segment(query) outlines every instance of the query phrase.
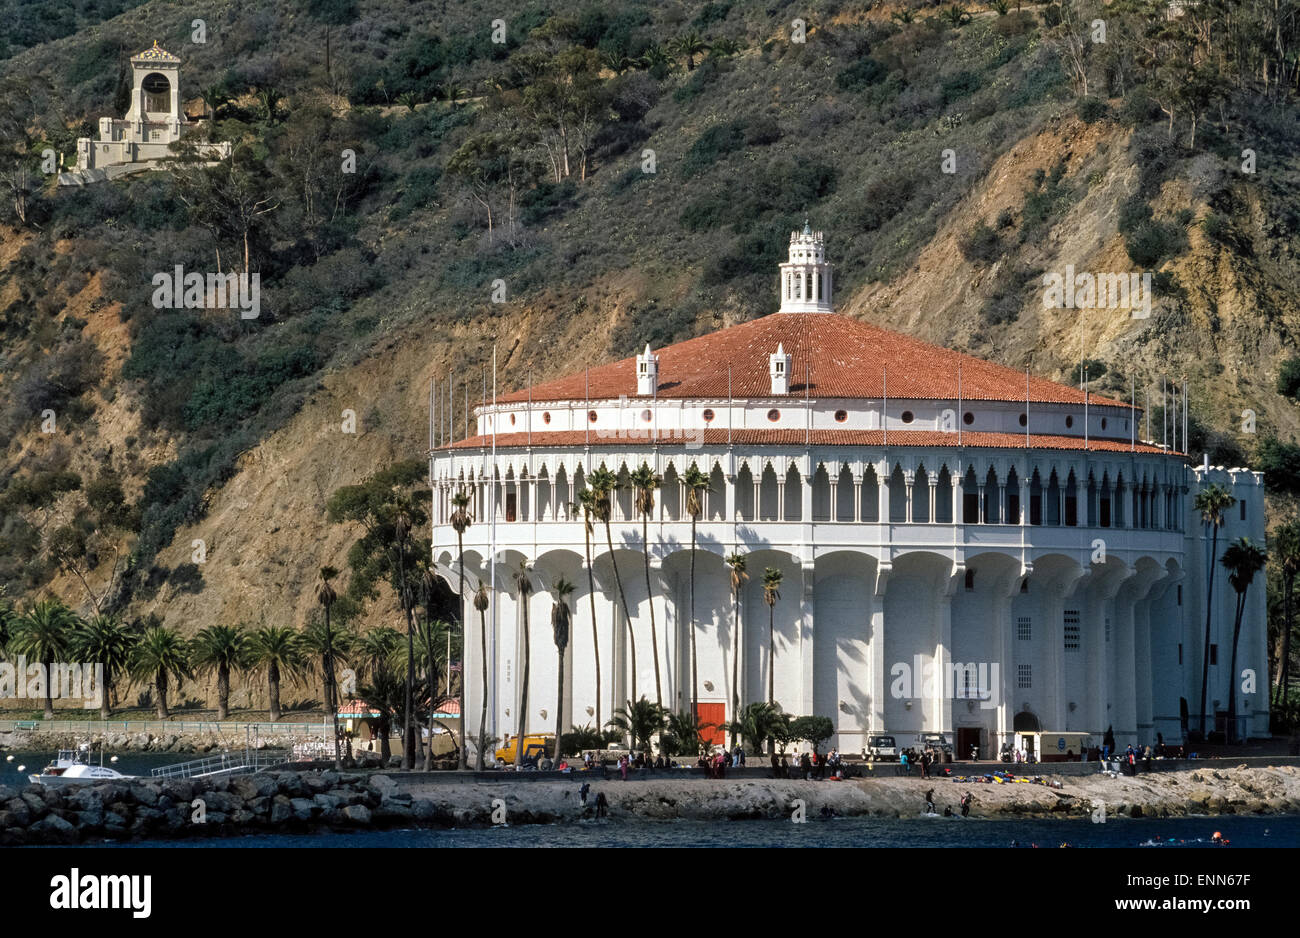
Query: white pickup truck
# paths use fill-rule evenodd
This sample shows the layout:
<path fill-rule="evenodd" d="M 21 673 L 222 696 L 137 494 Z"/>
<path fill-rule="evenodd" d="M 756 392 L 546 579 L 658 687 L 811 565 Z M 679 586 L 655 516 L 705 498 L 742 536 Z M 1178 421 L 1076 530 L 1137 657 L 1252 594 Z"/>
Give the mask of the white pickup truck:
<path fill-rule="evenodd" d="M 866 757 L 868 762 L 899 762 L 900 749 L 897 744 L 894 736 L 887 734 L 873 734 L 868 737 L 866 749 Z"/>

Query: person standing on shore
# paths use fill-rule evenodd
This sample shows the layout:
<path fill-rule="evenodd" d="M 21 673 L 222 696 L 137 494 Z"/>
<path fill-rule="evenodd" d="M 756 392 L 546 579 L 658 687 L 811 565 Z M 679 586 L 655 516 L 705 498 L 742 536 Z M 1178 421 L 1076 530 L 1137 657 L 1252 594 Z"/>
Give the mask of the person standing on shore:
<path fill-rule="evenodd" d="M 622 780 L 623 782 L 627 781 L 629 761 L 627 755 L 622 755 L 619 760 L 619 768 Z"/>
<path fill-rule="evenodd" d="M 932 787 L 926 792 L 925 799 L 925 813 L 930 814 L 935 814 L 935 805 L 933 799 L 934 791 Z"/>
<path fill-rule="evenodd" d="M 961 807 L 961 816 L 965 818 L 969 816 L 971 804 L 973 799 L 971 794 L 968 790 L 963 796 L 960 803 Z"/>
<path fill-rule="evenodd" d="M 805 780 L 812 780 L 812 763 L 808 752 L 803 752 L 800 757 L 800 770 Z"/>

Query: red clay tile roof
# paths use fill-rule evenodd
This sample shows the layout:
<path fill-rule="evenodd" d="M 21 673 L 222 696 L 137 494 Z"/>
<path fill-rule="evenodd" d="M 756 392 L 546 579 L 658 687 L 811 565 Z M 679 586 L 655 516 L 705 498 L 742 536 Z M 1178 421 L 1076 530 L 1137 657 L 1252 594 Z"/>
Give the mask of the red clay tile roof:
<path fill-rule="evenodd" d="M 737 445 L 786 445 L 803 446 L 806 440 L 812 445 L 839 445 L 878 446 L 884 444 L 885 436 L 881 430 L 813 430 L 806 435 L 803 430 L 734 429 L 730 440 Z M 648 430 L 635 438 L 628 435 L 621 438 L 577 431 L 532 432 L 531 447 L 582 446 L 587 443 L 596 446 L 625 446 L 632 442 L 652 443 Z M 958 433 L 927 430 L 889 430 L 888 446 L 956 447 L 959 441 Z M 1026 436 L 1022 433 L 964 431 L 960 437 L 962 447 L 1026 448 Z M 1032 434 L 1029 438 L 1029 449 L 1084 450 L 1084 437 Z M 1094 438 L 1087 440 L 1088 451 L 1127 452 L 1131 449 L 1129 440 Z M 708 446 L 727 445 L 727 429 L 708 428 L 700 432 L 693 441 Z M 508 433 L 497 435 L 497 448 L 530 446 L 529 433 Z M 472 449 L 492 446 L 492 435 L 470 437 L 452 444 L 451 449 Z M 686 445 L 680 431 L 659 431 L 659 445 L 670 447 Z M 1144 454 L 1161 454 L 1161 447 L 1137 443 L 1133 451 Z"/>
<path fill-rule="evenodd" d="M 727 399 L 729 370 L 733 398 L 770 397 L 769 357 L 780 343 L 791 357 L 791 397 L 805 395 L 805 374 L 809 375 L 807 393 L 830 398 L 881 398 L 885 379 L 890 398 L 929 399 L 957 399 L 958 365 L 961 369 L 962 396 L 964 400 L 1023 401 L 1027 394 L 1025 373 L 833 313 L 778 313 L 658 349 L 658 397 L 668 399 L 694 398 Z M 532 401 L 584 400 L 588 393 L 593 400 L 636 396 L 635 356 L 532 387 Z M 1084 403 L 1084 393 L 1070 386 L 1030 376 L 1029 397 L 1037 403 Z M 497 396 L 498 403 L 528 401 L 528 389 Z M 1091 395 L 1092 403 L 1128 407 L 1126 403 Z"/>

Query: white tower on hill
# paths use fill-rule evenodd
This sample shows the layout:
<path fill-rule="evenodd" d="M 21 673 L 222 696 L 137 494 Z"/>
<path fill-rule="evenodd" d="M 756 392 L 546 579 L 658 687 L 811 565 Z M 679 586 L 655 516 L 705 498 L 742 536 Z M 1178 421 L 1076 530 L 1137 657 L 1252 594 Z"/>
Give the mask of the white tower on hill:
<path fill-rule="evenodd" d="M 813 232 L 806 221 L 802 232 L 791 232 L 788 261 L 780 265 L 781 313 L 797 313 L 832 312 L 832 266 L 825 260 L 824 235 L 819 231 Z"/>

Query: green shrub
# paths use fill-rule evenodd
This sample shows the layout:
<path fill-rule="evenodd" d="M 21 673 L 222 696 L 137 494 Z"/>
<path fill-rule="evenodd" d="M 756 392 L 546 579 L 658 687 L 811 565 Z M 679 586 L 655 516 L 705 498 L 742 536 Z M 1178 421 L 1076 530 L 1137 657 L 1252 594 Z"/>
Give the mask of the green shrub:
<path fill-rule="evenodd" d="M 717 125 L 704 132 L 692 145 L 683 159 L 681 166 L 683 177 L 690 178 L 706 170 L 731 153 L 742 149 L 746 144 L 745 123 L 742 119 Z"/>
<path fill-rule="evenodd" d="M 1093 96 L 1082 96 L 1076 102 L 1076 111 L 1081 120 L 1089 124 L 1097 122 L 1109 117 L 1110 113 L 1109 107 L 1104 100 Z"/>
<path fill-rule="evenodd" d="M 1276 384 L 1277 393 L 1300 402 L 1300 355 L 1285 360 L 1280 368 Z"/>
<path fill-rule="evenodd" d="M 888 69 L 882 64 L 869 56 L 864 56 L 835 75 L 836 85 L 842 90 L 850 92 L 860 91 L 875 84 L 888 75 Z"/>
<path fill-rule="evenodd" d="M 988 225 L 981 222 L 959 240 L 959 249 L 964 257 L 969 261 L 987 264 L 994 262 L 1003 254 L 1004 248 L 998 233 Z"/>

